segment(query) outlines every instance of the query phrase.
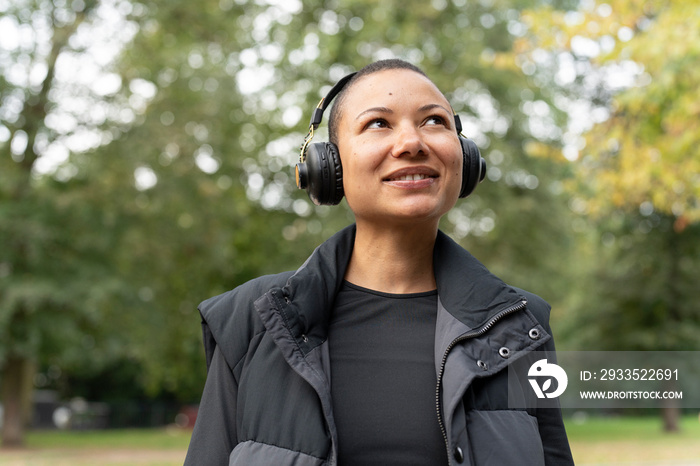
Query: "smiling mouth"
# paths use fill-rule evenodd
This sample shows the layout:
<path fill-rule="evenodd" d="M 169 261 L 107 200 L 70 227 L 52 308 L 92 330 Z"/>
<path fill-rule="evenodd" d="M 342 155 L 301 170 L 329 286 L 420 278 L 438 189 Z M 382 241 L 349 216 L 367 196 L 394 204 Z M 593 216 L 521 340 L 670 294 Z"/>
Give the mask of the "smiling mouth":
<path fill-rule="evenodd" d="M 428 175 L 424 174 L 406 174 L 408 175 L 404 175 L 395 177 L 388 178 L 384 181 L 417 181 L 429 178 L 435 178 L 437 177 Z"/>
<path fill-rule="evenodd" d="M 400 170 L 395 173 L 390 175 L 382 180 L 386 182 L 407 181 L 420 181 L 430 179 L 434 179 L 438 178 L 438 174 L 431 171 L 425 170 L 417 170 L 423 173 L 416 173 L 415 170 Z"/>

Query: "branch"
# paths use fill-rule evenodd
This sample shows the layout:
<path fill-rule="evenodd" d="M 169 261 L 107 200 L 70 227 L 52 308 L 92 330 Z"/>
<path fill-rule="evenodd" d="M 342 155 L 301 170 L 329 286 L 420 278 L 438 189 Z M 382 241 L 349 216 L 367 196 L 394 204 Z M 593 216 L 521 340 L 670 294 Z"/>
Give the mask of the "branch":
<path fill-rule="evenodd" d="M 42 83 L 39 93 L 34 97 L 29 97 L 25 99 L 24 107 L 21 113 L 24 124 L 19 128 L 27 134 L 27 146 L 25 150 L 24 157 L 20 164 L 27 175 L 26 182 L 28 187 L 30 173 L 36 161 L 39 157 L 34 148 L 35 141 L 39 132 L 44 125 L 45 119 L 48 113 L 49 99 L 49 93 L 54 84 L 55 68 L 59 56 L 79 27 L 87 18 L 89 14 L 98 4 L 97 0 L 86 2 L 86 6 L 81 12 L 77 12 L 75 20 L 69 24 L 58 27 L 53 9 L 52 14 L 54 27 L 51 51 L 47 58 L 47 73 Z"/>

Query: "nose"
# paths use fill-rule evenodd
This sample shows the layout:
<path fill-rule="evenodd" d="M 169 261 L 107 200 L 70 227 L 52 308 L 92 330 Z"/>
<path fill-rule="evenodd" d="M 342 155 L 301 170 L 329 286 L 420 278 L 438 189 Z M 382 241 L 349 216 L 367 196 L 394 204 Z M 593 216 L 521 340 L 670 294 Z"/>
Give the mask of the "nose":
<path fill-rule="evenodd" d="M 412 122 L 407 122 L 399 125 L 395 134 L 396 140 L 392 152 L 392 156 L 396 158 L 409 156 L 410 157 L 418 155 L 426 155 L 428 151 L 427 146 L 420 131 Z"/>

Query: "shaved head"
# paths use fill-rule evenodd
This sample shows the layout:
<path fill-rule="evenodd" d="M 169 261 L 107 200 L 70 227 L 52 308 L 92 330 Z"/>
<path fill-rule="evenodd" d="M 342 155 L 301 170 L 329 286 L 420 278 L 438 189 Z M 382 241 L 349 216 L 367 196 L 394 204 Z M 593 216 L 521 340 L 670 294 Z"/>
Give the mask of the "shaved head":
<path fill-rule="evenodd" d="M 338 136 L 337 134 L 339 122 L 342 116 L 344 100 L 348 92 L 356 82 L 367 76 L 381 71 L 403 69 L 415 72 L 427 78 L 427 75 L 418 67 L 406 61 L 399 59 L 388 59 L 374 62 L 364 67 L 352 78 L 341 92 L 336 97 L 330 113 L 328 129 L 329 133 L 329 141 L 337 146 L 338 142 Z"/>

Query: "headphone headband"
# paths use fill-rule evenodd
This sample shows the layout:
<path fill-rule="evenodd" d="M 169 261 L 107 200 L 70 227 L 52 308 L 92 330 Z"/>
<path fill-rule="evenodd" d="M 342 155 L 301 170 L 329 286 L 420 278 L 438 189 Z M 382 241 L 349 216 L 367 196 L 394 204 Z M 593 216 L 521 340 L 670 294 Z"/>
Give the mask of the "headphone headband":
<path fill-rule="evenodd" d="M 313 113 L 310 123 L 309 128 L 318 129 L 322 119 L 323 114 L 337 94 L 339 94 L 346 85 L 358 72 L 352 72 L 339 80 L 331 89 L 324 98 L 322 98 Z"/>
<path fill-rule="evenodd" d="M 460 117 L 453 111 L 453 115 L 455 123 L 455 127 L 458 134 L 461 135 L 462 135 L 462 125 Z"/>
<path fill-rule="evenodd" d="M 315 108 L 310 121 L 309 130 L 304 140 L 300 149 L 300 163 L 305 163 L 307 147 L 313 138 L 314 132 L 319 126 L 322 120 L 323 114 L 332 101 L 342 90 L 357 72 L 353 72 L 340 79 L 320 101 L 316 108 Z"/>

